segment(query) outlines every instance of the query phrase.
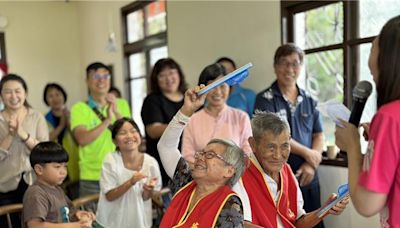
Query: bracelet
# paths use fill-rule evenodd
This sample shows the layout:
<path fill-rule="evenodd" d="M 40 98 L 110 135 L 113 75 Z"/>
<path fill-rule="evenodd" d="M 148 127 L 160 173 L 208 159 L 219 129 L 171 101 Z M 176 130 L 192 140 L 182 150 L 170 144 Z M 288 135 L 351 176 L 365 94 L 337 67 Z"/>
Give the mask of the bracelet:
<path fill-rule="evenodd" d="M 30 136 L 30 134 L 28 132 L 27 135 L 26 139 L 22 140 L 23 142 L 27 142 L 29 140 Z"/>

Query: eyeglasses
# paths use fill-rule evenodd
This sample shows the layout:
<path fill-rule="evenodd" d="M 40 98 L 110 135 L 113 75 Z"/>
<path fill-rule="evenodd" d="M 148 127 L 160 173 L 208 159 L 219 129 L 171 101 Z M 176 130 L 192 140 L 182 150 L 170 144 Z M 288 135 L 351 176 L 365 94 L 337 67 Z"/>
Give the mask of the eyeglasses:
<path fill-rule="evenodd" d="M 111 78 L 111 75 L 109 74 L 99 75 L 101 74 L 96 74 L 91 77 L 95 80 L 100 80 L 102 79 L 107 80 Z"/>
<path fill-rule="evenodd" d="M 211 159 L 215 157 L 221 160 L 227 164 L 230 165 L 222 156 L 212 151 L 200 151 L 196 152 L 194 156 L 196 157 L 194 158 L 205 157 L 207 159 Z"/>
<path fill-rule="evenodd" d="M 291 62 L 284 60 L 280 60 L 282 61 L 279 61 L 277 65 L 281 66 L 282 67 L 288 68 L 291 67 L 295 69 L 298 69 L 301 65 L 301 63 L 297 61 Z"/>

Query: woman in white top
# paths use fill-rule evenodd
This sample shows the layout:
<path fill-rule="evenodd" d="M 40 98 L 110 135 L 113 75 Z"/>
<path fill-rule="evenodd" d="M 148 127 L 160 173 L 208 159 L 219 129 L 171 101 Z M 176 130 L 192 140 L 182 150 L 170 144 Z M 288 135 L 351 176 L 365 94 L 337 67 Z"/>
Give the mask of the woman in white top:
<path fill-rule="evenodd" d="M 147 228 L 152 226 L 152 220 L 151 197 L 154 190 L 159 190 L 162 185 L 160 172 L 158 163 L 154 158 L 147 154 L 139 151 L 139 147 L 141 143 L 141 137 L 138 126 L 132 119 L 122 118 L 113 124 L 112 135 L 113 141 L 117 148 L 117 152 L 109 154 L 104 160 L 100 182 L 100 196 L 97 213 L 97 222 L 105 227 L 132 228 Z"/>

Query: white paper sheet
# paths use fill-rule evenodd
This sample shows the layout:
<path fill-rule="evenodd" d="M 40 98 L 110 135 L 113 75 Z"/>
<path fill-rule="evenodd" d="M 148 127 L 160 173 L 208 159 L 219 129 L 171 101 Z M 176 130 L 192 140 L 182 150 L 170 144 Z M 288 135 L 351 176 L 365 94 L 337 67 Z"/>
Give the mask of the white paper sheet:
<path fill-rule="evenodd" d="M 317 106 L 317 108 L 321 113 L 323 115 L 328 117 L 334 122 L 338 125 L 340 126 L 340 122 L 339 119 L 344 119 L 342 120 L 348 121 L 351 113 L 349 109 L 341 103 L 335 100 L 330 100 Z"/>

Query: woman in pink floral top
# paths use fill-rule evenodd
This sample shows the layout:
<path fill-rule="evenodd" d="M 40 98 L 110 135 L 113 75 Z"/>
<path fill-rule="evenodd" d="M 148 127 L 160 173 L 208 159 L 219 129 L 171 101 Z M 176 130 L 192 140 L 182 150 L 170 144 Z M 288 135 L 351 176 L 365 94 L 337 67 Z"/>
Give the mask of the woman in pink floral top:
<path fill-rule="evenodd" d="M 193 114 L 187 126 L 184 131 L 182 141 L 182 154 L 185 159 L 189 161 L 194 161 L 194 155 L 195 151 L 199 151 L 204 148 L 211 139 L 215 138 L 228 139 L 234 141 L 247 154 L 251 154 L 251 149 L 247 139 L 252 135 L 249 116 L 244 111 L 230 107 L 226 103 L 229 96 L 229 85 L 224 83 L 219 86 L 209 91 L 206 97 L 206 104 L 203 109 Z M 225 70 L 221 64 L 215 63 L 204 68 L 199 77 L 198 85 L 202 84 L 206 85 L 209 84 L 225 75 Z"/>

